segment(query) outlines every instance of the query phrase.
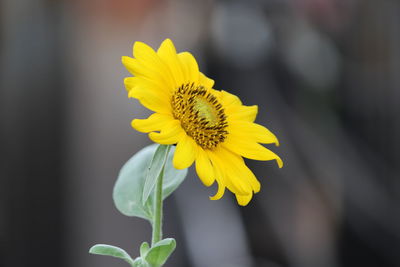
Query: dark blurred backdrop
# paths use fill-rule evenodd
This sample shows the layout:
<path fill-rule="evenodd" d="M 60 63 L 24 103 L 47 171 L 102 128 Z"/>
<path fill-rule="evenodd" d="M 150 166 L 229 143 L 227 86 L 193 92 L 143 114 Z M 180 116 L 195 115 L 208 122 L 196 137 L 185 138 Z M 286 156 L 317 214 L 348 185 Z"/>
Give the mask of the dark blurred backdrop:
<path fill-rule="evenodd" d="M 199 267 L 351 267 L 400 266 L 400 160 L 400 74 L 400 2 L 395 0 L 192 0 L 0 0 L 0 267 L 43 267 L 126 266 L 121 260 L 87 254 L 88 249 L 95 243 L 107 243 L 122 247 L 137 256 L 139 243 L 150 239 L 150 227 L 147 222 L 119 214 L 112 203 L 112 188 L 120 168 L 127 159 L 149 142 L 146 136 L 130 128 L 130 119 L 145 117 L 148 112 L 136 102 L 126 97 L 123 80 L 128 74 L 120 62 L 120 56 L 131 55 L 133 41 L 144 41 L 156 48 L 167 36 L 173 40 L 179 51 L 191 51 L 199 61 L 202 72 L 216 80 L 215 88 L 234 92 L 248 105 L 259 105 L 258 122 L 268 127 L 280 138 L 281 147 L 272 149 L 284 158 L 285 166 L 280 170 L 271 162 L 247 162 L 262 183 L 262 189 L 247 207 L 239 207 L 228 192 L 220 201 L 207 200 L 217 188 L 205 188 L 192 170 L 184 183 L 166 202 L 165 235 L 176 237 L 179 246 L 166 266 Z"/>

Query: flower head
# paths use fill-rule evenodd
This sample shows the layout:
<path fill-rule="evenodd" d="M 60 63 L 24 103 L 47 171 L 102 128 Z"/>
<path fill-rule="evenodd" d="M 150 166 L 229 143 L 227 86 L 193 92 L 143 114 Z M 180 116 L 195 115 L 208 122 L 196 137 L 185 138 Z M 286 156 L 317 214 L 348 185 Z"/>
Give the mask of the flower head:
<path fill-rule="evenodd" d="M 217 180 L 218 188 L 216 195 L 210 198 L 214 200 L 222 198 L 226 187 L 235 194 L 239 205 L 247 205 L 254 194 L 260 191 L 260 184 L 252 172 L 245 164 L 243 157 L 256 160 L 276 160 L 280 168 L 283 164 L 281 160 L 277 155 L 260 144 L 267 144 L 274 143 L 278 146 L 278 141 L 274 134 L 264 127 L 254 122 L 257 112 L 257 106 L 244 106 L 238 97 L 225 91 L 218 91 L 213 88 L 214 82 L 199 71 L 198 65 L 192 54 L 187 52 L 177 53 L 171 40 L 166 39 L 156 51 L 144 43 L 135 42 L 133 49 L 134 58 L 122 57 L 122 62 L 125 66 L 135 77 L 128 77 L 124 81 L 129 96 L 138 99 L 142 105 L 155 112 L 146 119 L 134 119 L 131 126 L 140 132 L 149 133 L 149 138 L 156 143 L 168 145 L 176 143 L 176 149 L 173 160 L 174 167 L 178 169 L 189 168 L 195 161 L 196 171 L 204 185 L 210 186 Z"/>

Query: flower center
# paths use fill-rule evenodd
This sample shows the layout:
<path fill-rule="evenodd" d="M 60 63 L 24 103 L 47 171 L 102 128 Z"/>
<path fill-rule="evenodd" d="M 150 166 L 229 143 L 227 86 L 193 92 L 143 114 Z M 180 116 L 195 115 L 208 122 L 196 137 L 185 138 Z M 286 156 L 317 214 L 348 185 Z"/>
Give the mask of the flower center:
<path fill-rule="evenodd" d="M 173 110 L 173 116 L 181 122 L 181 126 L 189 136 L 193 138 L 198 145 L 205 149 L 214 149 L 219 143 L 224 141 L 228 133 L 226 130 L 227 126 L 226 116 L 223 108 L 214 95 L 209 92 L 202 86 L 198 86 L 189 83 L 181 86 L 174 92 L 171 103 Z"/>

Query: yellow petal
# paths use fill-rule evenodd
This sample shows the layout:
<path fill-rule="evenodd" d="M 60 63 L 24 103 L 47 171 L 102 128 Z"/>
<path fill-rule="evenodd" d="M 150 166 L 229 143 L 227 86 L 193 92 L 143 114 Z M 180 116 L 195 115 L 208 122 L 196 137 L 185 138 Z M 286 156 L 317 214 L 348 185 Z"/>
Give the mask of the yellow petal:
<path fill-rule="evenodd" d="M 245 165 L 244 160 L 242 165 L 243 171 L 245 174 L 246 179 L 250 182 L 251 185 L 254 192 L 254 193 L 258 193 L 259 192 L 261 187 L 260 183 L 252 171 Z"/>
<path fill-rule="evenodd" d="M 121 59 L 122 64 L 126 67 L 129 72 L 131 72 L 132 75 L 136 75 L 135 73 L 139 72 L 139 70 L 134 62 L 135 60 L 133 58 L 125 56 L 122 56 Z"/>
<path fill-rule="evenodd" d="M 235 195 L 237 200 L 238 204 L 242 206 L 246 206 L 250 201 L 252 198 L 253 194 L 243 195 L 239 195 L 237 194 Z"/>
<path fill-rule="evenodd" d="M 159 64 L 160 62 L 159 58 L 157 54 L 151 47 L 146 44 L 142 42 L 138 42 L 138 41 L 134 43 L 133 49 L 133 53 L 134 57 L 140 60 L 147 61 L 155 64 Z"/>
<path fill-rule="evenodd" d="M 223 90 L 221 92 L 221 100 L 224 104 L 224 106 L 235 105 L 242 105 L 242 103 L 240 99 L 237 96 L 227 92 Z"/>
<path fill-rule="evenodd" d="M 256 142 L 267 144 L 275 143 L 278 147 L 279 145 L 277 137 L 270 131 L 265 127 L 261 125 L 255 123 L 243 121 L 230 121 L 228 129 L 231 138 L 242 139 L 252 140 Z"/>
<path fill-rule="evenodd" d="M 206 153 L 202 148 L 198 148 L 198 154 L 196 160 L 196 171 L 201 180 L 205 186 L 210 186 L 214 183 L 215 179 L 215 177 L 213 167 Z"/>
<path fill-rule="evenodd" d="M 252 173 L 251 174 L 252 176 L 246 171 L 243 159 L 241 159 L 237 156 L 235 157 L 231 157 L 232 152 L 226 151 L 218 151 L 219 157 L 224 157 L 224 159 L 230 158 L 230 161 L 225 165 L 215 156 L 218 152 L 213 152 L 207 151 L 212 159 L 213 165 L 216 172 L 217 181 L 219 186 L 217 194 L 211 198 L 213 200 L 221 198 L 223 194 L 226 186 L 236 195 L 241 195 L 239 204 L 243 205 L 247 204 L 250 200 L 253 193 L 251 187 L 250 189 L 247 185 L 245 190 L 236 190 L 235 186 L 232 185 L 232 179 L 234 183 L 239 182 L 235 179 L 241 178 L 244 184 L 248 183 L 252 184 L 255 183 L 255 189 L 259 191 L 259 184 Z M 249 178 L 254 178 L 255 180 L 247 179 Z M 240 166 L 237 168 L 234 166 Z M 221 169 L 224 168 L 223 172 Z M 244 197 L 246 195 L 247 199 Z"/>
<path fill-rule="evenodd" d="M 170 82 L 164 78 L 162 74 L 162 70 L 149 68 L 147 65 L 137 59 L 132 58 L 124 56 L 122 58 L 122 62 L 123 64 L 127 69 L 130 73 L 139 78 L 143 78 L 153 82 L 154 83 L 156 83 L 159 88 L 161 88 L 167 92 L 168 92 L 173 88 L 175 88 L 175 84 L 172 81 Z"/>
<path fill-rule="evenodd" d="M 174 144 L 178 143 L 179 141 L 185 133 L 181 127 L 180 122 L 176 120 L 173 120 L 165 125 L 163 129 L 162 129 L 160 133 L 152 132 L 149 134 L 149 138 L 154 142 L 167 145 Z"/>
<path fill-rule="evenodd" d="M 134 98 L 138 99 L 142 105 L 151 110 L 158 113 L 167 114 L 171 114 L 172 109 L 168 98 L 162 97 L 162 95 L 156 93 L 156 92 L 137 87 L 135 87 L 129 91 L 128 96 Z"/>
<path fill-rule="evenodd" d="M 148 69 L 157 74 L 157 77 L 162 80 L 162 83 L 168 85 L 168 87 L 175 87 L 173 82 L 173 78 L 169 69 L 159 57 L 158 55 L 151 47 L 144 43 L 140 42 L 135 42 L 133 48 L 133 52 L 136 59 L 140 62 L 143 67 Z"/>
<path fill-rule="evenodd" d="M 216 174 L 216 178 L 219 184 L 226 186 L 230 191 L 237 193 L 243 194 L 247 194 L 252 190 L 249 184 L 237 178 L 238 177 L 237 169 L 228 157 L 227 159 L 225 154 L 218 150 L 219 151 L 207 151 L 210 159 L 214 168 Z"/>
<path fill-rule="evenodd" d="M 159 131 L 169 122 L 173 120 L 174 120 L 172 116 L 163 114 L 155 113 L 151 115 L 146 119 L 134 119 L 131 124 L 134 129 L 140 132 L 149 133 L 147 132 L 155 131 Z"/>
<path fill-rule="evenodd" d="M 258 111 L 258 107 L 254 105 L 255 106 L 248 106 L 242 105 L 241 101 L 237 96 L 222 90 L 220 93 L 220 100 L 225 108 L 226 112 L 232 120 L 242 120 L 252 122 L 256 119 L 256 116 Z"/>
<path fill-rule="evenodd" d="M 197 145 L 194 140 L 190 137 L 186 135 L 179 140 L 179 143 L 177 144 L 173 160 L 173 166 L 177 169 L 185 169 L 191 166 L 195 159 L 197 154 Z"/>
<path fill-rule="evenodd" d="M 224 195 L 225 189 L 225 185 L 219 182 L 218 183 L 218 188 L 217 193 L 213 196 L 208 198 L 210 198 L 210 200 L 218 200 Z"/>
<path fill-rule="evenodd" d="M 236 105 L 232 105 L 227 107 L 226 108 L 226 113 L 229 114 L 229 119 L 231 120 L 235 120 L 253 122 L 255 121 L 257 113 L 258 113 L 258 106 L 254 105 L 252 106 Z"/>
<path fill-rule="evenodd" d="M 252 192 L 252 187 L 246 173 L 244 172 L 243 165 L 244 163 L 240 161 L 239 156 L 236 155 L 225 149 L 220 147 L 215 151 L 215 155 L 219 160 L 219 164 L 225 173 L 225 181 L 227 186 L 229 190 L 235 193 L 242 194 L 248 194 Z"/>
<path fill-rule="evenodd" d="M 266 161 L 271 160 L 276 160 L 280 169 L 283 165 L 283 163 L 279 156 L 273 152 L 259 144 L 251 140 L 239 139 L 233 139 L 228 134 L 228 138 L 221 144 L 229 150 L 244 157 L 251 159 L 258 160 Z"/>
<path fill-rule="evenodd" d="M 129 97 L 129 93 L 132 89 L 136 88 L 144 90 L 151 91 L 155 94 L 156 94 L 165 99 L 170 99 L 170 95 L 168 91 L 164 89 L 166 88 L 164 87 L 162 88 L 157 82 L 141 77 L 128 77 L 124 79 L 124 84 L 128 93 Z"/>
<path fill-rule="evenodd" d="M 185 82 L 193 82 L 197 84 L 199 80 L 199 70 L 198 65 L 195 59 L 191 53 L 187 52 L 183 52 L 178 54 L 178 57 L 181 63 L 185 78 Z"/>
<path fill-rule="evenodd" d="M 260 184 L 259 182 L 252 171 L 247 167 L 243 159 L 240 155 L 235 154 L 232 152 L 223 148 L 220 150 L 224 152 L 223 157 L 226 158 L 230 158 L 232 162 L 233 165 L 237 167 L 237 172 L 241 174 L 242 179 L 248 182 L 251 186 L 252 190 L 256 193 L 260 191 Z"/>
<path fill-rule="evenodd" d="M 216 194 L 213 196 L 209 198 L 212 200 L 217 200 L 221 198 L 224 194 L 226 186 L 225 177 L 225 175 L 221 168 L 221 166 L 217 163 L 219 163 L 216 158 L 212 151 L 208 150 L 205 150 L 205 151 L 209 158 L 212 163 L 215 177 L 216 182 L 217 180 L 218 186 L 218 190 Z"/>
<path fill-rule="evenodd" d="M 154 78 L 154 73 L 146 68 L 136 59 L 130 57 L 124 56 L 122 56 L 121 60 L 123 65 L 124 65 L 131 74 L 135 76 L 144 76 L 150 78 Z"/>
<path fill-rule="evenodd" d="M 138 77 L 128 77 L 124 79 L 124 84 L 127 91 L 128 91 L 137 86 L 139 82 L 139 81 Z"/>
<path fill-rule="evenodd" d="M 175 83 L 175 87 L 177 88 L 182 85 L 185 81 L 183 75 L 181 65 L 176 52 L 174 45 L 170 39 L 167 39 L 163 41 L 158 50 L 157 53 L 164 63 L 166 64 L 174 78 Z"/>
<path fill-rule="evenodd" d="M 214 80 L 211 79 L 206 76 L 202 73 L 200 71 L 199 82 L 200 84 L 204 86 L 204 87 L 209 89 L 213 88 L 214 84 Z"/>

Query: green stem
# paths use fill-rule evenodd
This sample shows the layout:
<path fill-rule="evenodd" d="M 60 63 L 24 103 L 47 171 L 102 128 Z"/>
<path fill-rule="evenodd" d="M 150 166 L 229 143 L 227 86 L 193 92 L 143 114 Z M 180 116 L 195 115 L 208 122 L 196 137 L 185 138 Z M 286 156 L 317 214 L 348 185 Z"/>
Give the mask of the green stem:
<path fill-rule="evenodd" d="M 156 243 L 162 239 L 162 217 L 163 213 L 162 208 L 163 210 L 162 189 L 163 179 L 164 169 L 164 165 L 158 179 L 155 190 L 155 201 L 154 220 L 153 225 L 152 242 L 152 246 Z"/>
<path fill-rule="evenodd" d="M 165 168 L 166 160 L 165 160 L 159 177 L 155 188 L 155 195 L 154 199 L 155 203 L 154 216 L 152 238 L 152 246 L 156 243 L 162 240 L 162 228 L 163 206 L 163 187 L 162 189 L 163 183 L 164 170 Z M 170 148 L 168 146 L 167 151 L 166 158 L 164 159 L 167 159 Z"/>

